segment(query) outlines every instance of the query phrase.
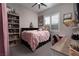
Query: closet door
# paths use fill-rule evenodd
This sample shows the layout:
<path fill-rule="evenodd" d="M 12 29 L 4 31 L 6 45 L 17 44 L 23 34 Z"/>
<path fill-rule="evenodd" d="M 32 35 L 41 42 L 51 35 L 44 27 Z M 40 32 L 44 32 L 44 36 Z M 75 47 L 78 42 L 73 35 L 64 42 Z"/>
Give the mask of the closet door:
<path fill-rule="evenodd" d="M 8 26 L 7 13 L 6 4 L 4 4 L 0 3 L 0 56 L 3 55 L 1 56 L 8 55 L 9 55 L 9 47 L 8 34 Z"/>

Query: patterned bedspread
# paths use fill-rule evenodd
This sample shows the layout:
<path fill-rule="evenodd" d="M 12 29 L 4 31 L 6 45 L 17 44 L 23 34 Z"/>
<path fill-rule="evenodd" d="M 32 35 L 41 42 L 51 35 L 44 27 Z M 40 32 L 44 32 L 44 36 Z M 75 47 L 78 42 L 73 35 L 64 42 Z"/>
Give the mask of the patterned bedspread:
<path fill-rule="evenodd" d="M 46 41 L 49 39 L 50 35 L 49 31 L 44 31 L 46 30 L 41 31 L 34 30 L 30 31 L 23 31 L 22 34 L 22 38 L 23 40 L 28 42 L 28 43 L 31 47 L 33 51 L 35 50 L 39 43 Z"/>

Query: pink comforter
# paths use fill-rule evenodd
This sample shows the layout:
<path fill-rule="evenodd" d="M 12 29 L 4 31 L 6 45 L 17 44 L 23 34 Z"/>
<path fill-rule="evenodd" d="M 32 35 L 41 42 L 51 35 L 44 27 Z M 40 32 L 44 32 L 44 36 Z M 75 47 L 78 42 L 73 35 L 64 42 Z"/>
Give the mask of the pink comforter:
<path fill-rule="evenodd" d="M 48 31 L 40 31 L 35 30 L 31 31 L 23 31 L 22 34 L 22 38 L 23 40 L 28 42 L 28 43 L 31 47 L 33 51 L 35 50 L 39 43 L 43 42 L 48 40 L 50 35 Z"/>

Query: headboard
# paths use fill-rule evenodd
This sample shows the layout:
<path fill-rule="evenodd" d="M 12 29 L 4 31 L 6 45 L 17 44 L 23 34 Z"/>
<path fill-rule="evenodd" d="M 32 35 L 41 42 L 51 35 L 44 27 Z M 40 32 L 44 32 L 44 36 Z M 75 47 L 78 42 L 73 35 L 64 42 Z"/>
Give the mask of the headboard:
<path fill-rule="evenodd" d="M 21 28 L 21 32 L 25 30 L 27 31 L 30 30 L 38 30 L 40 28 Z"/>

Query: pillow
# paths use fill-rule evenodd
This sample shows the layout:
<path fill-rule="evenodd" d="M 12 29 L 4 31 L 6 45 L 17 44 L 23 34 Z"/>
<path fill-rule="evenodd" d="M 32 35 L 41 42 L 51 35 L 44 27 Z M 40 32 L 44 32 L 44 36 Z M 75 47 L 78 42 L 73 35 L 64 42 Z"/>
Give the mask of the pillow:
<path fill-rule="evenodd" d="M 41 31 L 45 30 L 45 26 L 44 28 L 43 26 L 38 29 L 40 31 Z"/>
<path fill-rule="evenodd" d="M 57 38 L 54 34 L 53 39 L 54 37 L 54 43 L 58 42 Z"/>
<path fill-rule="evenodd" d="M 45 27 L 43 25 L 42 30 L 45 30 Z"/>
<path fill-rule="evenodd" d="M 40 31 L 42 31 L 42 28 L 37 29 Z"/>
<path fill-rule="evenodd" d="M 54 35 L 56 36 L 58 42 L 60 39 L 58 34 Z"/>
<path fill-rule="evenodd" d="M 62 37 L 57 34 L 53 36 L 54 40 L 55 43 L 59 41 Z"/>
<path fill-rule="evenodd" d="M 61 35 L 60 37 L 57 33 L 57 37 L 59 40 L 63 37 Z"/>

